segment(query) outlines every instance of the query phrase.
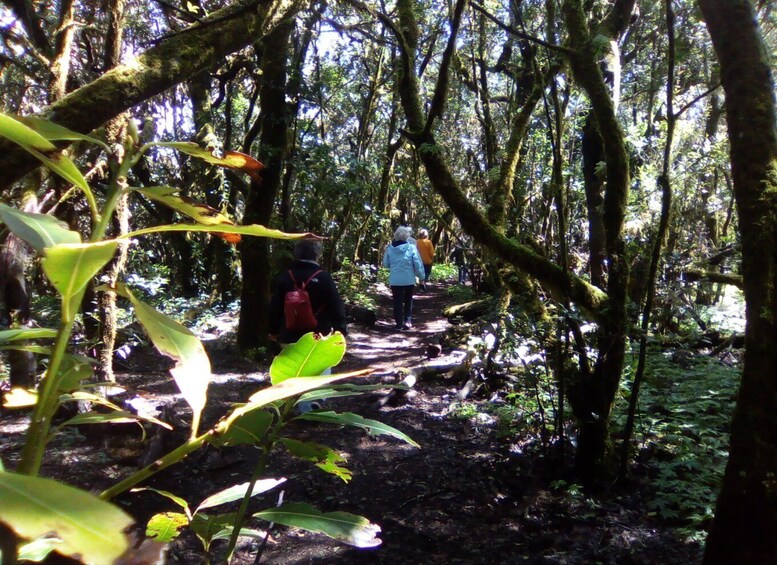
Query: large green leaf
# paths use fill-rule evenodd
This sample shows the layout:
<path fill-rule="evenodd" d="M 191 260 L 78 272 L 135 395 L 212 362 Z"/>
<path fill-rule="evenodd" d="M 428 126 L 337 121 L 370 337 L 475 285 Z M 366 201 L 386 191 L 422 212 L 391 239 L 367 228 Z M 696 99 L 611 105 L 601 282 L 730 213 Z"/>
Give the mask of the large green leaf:
<path fill-rule="evenodd" d="M 200 203 L 179 194 L 180 189 L 166 186 L 157 186 L 137 189 L 135 190 L 150 199 L 161 203 L 177 211 L 190 217 L 201 224 L 213 226 L 225 224 L 233 225 L 233 221 L 217 210 L 206 204 Z"/>
<path fill-rule="evenodd" d="M 357 414 L 351 413 L 336 413 L 332 411 L 317 411 L 301 414 L 297 418 L 301 419 L 358 427 L 363 429 L 371 435 L 387 435 L 401 440 L 415 447 L 420 447 L 420 445 L 407 435 L 393 427 L 378 421 L 366 419 Z"/>
<path fill-rule="evenodd" d="M 352 477 L 352 471 L 340 465 L 347 460 L 337 452 L 326 446 L 312 442 L 304 442 L 288 438 L 282 438 L 281 441 L 286 448 L 294 455 L 298 457 L 312 462 L 324 471 L 337 476 L 347 483 Z"/>
<path fill-rule="evenodd" d="M 323 336 L 313 333 L 304 334 L 296 343 L 288 344 L 273 361 L 270 368 L 270 376 L 272 384 L 277 384 L 289 378 L 321 375 L 326 370 L 338 364 L 342 359 L 345 353 L 346 345 L 345 337 L 338 331 L 328 336 Z"/>
<path fill-rule="evenodd" d="M 376 547 L 381 544 L 381 540 L 375 536 L 380 532 L 380 527 L 369 522 L 366 518 L 345 512 L 337 512 L 323 513 L 311 505 L 302 503 L 287 503 L 278 507 L 256 513 L 254 516 L 264 520 L 323 534 L 347 544 L 362 548 Z"/>
<path fill-rule="evenodd" d="M 93 199 L 91 191 L 84 177 L 69 157 L 57 152 L 56 148 L 47 138 L 47 134 L 52 134 L 51 139 L 69 139 L 61 135 L 68 130 L 54 124 L 42 125 L 48 123 L 43 120 L 29 119 L 23 120 L 34 126 L 29 126 L 20 120 L 4 114 L 0 114 L 0 135 L 16 143 L 37 158 L 53 171 L 69 182 L 82 189 L 92 203 Z M 42 126 L 41 132 L 36 131 L 38 125 Z M 58 127 L 60 135 L 53 133 Z"/>
<path fill-rule="evenodd" d="M 157 349 L 163 354 L 174 360 L 176 364 L 170 371 L 183 396 L 194 412 L 191 432 L 196 433 L 202 411 L 207 400 L 207 389 L 211 375 L 211 365 L 201 340 L 183 325 L 136 298 L 124 285 L 119 283 L 115 289 L 117 293 L 130 299 L 134 307 L 136 316 L 145 329 Z"/>
<path fill-rule="evenodd" d="M 7 343 L 17 341 L 32 339 L 50 339 L 55 338 L 58 330 L 45 328 L 19 328 L 21 329 L 0 330 L 0 343 Z"/>
<path fill-rule="evenodd" d="M 220 224 L 215 226 L 211 226 L 199 224 L 170 224 L 146 228 L 134 231 L 120 237 L 127 239 L 131 239 L 143 235 L 155 233 L 172 232 L 198 232 L 234 234 L 262 237 L 266 237 L 285 240 L 308 239 L 322 239 L 321 237 L 308 232 L 302 233 L 287 233 L 279 230 L 267 228 L 259 224 L 237 226 L 239 225 Z"/>
<path fill-rule="evenodd" d="M 77 558 L 86 563 L 111 564 L 129 548 L 129 540 L 123 531 L 134 523 L 132 518 L 119 508 L 98 498 L 90 493 L 47 479 L 4 472 L 0 472 L 0 520 L 12 528 L 19 537 L 30 541 L 45 536 L 57 537 L 63 542 L 57 546 L 58 552 L 69 557 Z"/>
<path fill-rule="evenodd" d="M 214 437 L 210 442 L 217 446 L 258 445 L 263 441 L 266 433 L 273 421 L 273 416 L 269 411 L 261 409 L 256 409 L 243 414 L 233 420 L 229 420 L 223 433 Z"/>
<path fill-rule="evenodd" d="M 247 492 L 250 483 L 244 483 L 232 486 L 206 498 L 195 510 L 195 514 L 201 510 L 243 499 Z M 268 491 L 285 482 L 286 478 L 278 479 L 264 479 L 256 481 L 251 492 L 251 497 Z"/>
<path fill-rule="evenodd" d="M 37 252 L 42 252 L 45 248 L 61 244 L 72 244 L 81 243 L 80 235 L 76 232 L 68 229 L 67 225 L 53 217 L 48 215 L 21 211 L 0 203 L 0 222 L 4 223 L 11 232 L 34 248 Z"/>
<path fill-rule="evenodd" d="M 72 321 L 80 308 L 84 289 L 89 282 L 113 257 L 119 244 L 116 240 L 107 240 L 101 242 L 82 244 L 62 244 L 46 248 L 42 266 L 44 271 L 54 286 L 60 292 L 62 299 L 62 319 L 68 321 Z"/>
<path fill-rule="evenodd" d="M 48 140 L 33 129 L 23 123 L 19 120 L 6 114 L 0 113 L 0 135 L 25 148 L 32 148 L 41 151 L 55 151 L 56 147 Z"/>
<path fill-rule="evenodd" d="M 213 443 L 218 444 L 218 437 L 226 433 L 234 423 L 248 413 L 261 409 L 274 402 L 299 395 L 305 392 L 330 383 L 347 378 L 369 374 L 372 370 L 362 370 L 354 372 L 334 375 L 328 375 L 316 377 L 305 377 L 289 379 L 279 384 L 261 390 L 251 396 L 248 403 L 236 409 L 228 416 L 221 421 L 217 427 L 218 433 L 213 439 Z"/>
<path fill-rule="evenodd" d="M 102 146 L 108 151 L 111 149 L 102 141 L 93 137 L 73 131 L 65 127 L 50 121 L 34 116 L 15 117 L 19 122 L 31 128 L 48 141 L 85 141 Z"/>
<path fill-rule="evenodd" d="M 260 171 L 266 167 L 263 164 L 249 155 L 234 151 L 225 151 L 223 157 L 218 157 L 214 152 L 191 142 L 163 142 L 156 145 L 172 148 L 205 161 L 209 163 L 241 171 L 247 174 L 258 182 L 261 182 Z"/>

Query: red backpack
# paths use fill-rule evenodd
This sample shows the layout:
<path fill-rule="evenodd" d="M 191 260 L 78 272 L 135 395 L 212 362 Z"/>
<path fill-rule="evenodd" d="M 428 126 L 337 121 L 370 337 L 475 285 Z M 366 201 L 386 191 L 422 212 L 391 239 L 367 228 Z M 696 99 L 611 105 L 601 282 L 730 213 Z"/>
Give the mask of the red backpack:
<path fill-rule="evenodd" d="M 285 294 L 284 303 L 285 325 L 287 330 L 294 331 L 311 331 L 316 329 L 318 324 L 315 313 L 313 311 L 309 295 L 306 288 L 310 281 L 319 274 L 322 270 L 315 271 L 302 285 L 298 285 L 291 270 L 288 271 L 295 289 Z"/>

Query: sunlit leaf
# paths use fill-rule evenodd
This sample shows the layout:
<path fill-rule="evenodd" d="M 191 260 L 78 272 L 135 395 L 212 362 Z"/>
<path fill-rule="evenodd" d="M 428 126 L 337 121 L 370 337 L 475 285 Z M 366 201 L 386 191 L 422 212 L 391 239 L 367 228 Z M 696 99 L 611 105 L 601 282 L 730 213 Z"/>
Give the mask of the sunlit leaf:
<path fill-rule="evenodd" d="M 267 228 L 258 224 L 237 226 L 239 225 L 220 224 L 217 226 L 210 226 L 198 224 L 169 224 L 140 229 L 121 236 L 122 238 L 129 239 L 143 235 L 155 233 L 176 232 L 204 232 L 216 234 L 235 234 L 286 240 L 309 239 L 322 239 L 324 238 L 308 232 L 302 233 L 287 233 L 279 230 Z"/>
<path fill-rule="evenodd" d="M 3 398 L 3 406 L 7 408 L 21 408 L 34 406 L 37 402 L 38 396 L 36 392 L 17 387 L 15 387 L 5 394 Z"/>
<path fill-rule="evenodd" d="M 256 513 L 254 516 L 270 522 L 303 529 L 311 532 L 322 533 L 332 538 L 347 544 L 362 548 L 376 547 L 381 544 L 381 540 L 375 536 L 381 531 L 379 526 L 369 522 L 366 518 L 345 512 L 335 512 L 323 513 L 311 505 L 302 503 L 287 503 L 278 507 Z"/>
<path fill-rule="evenodd" d="M 273 415 L 265 410 L 258 409 L 243 414 L 233 420 L 229 420 L 226 428 L 224 432 L 214 437 L 211 443 L 218 446 L 255 445 L 260 444 L 273 421 Z"/>
<path fill-rule="evenodd" d="M 232 220 L 214 208 L 206 204 L 195 201 L 185 196 L 179 195 L 180 189 L 164 186 L 139 188 L 135 190 L 148 198 L 161 203 L 179 212 L 188 216 L 201 224 L 212 226 L 224 224 L 233 224 Z"/>
<path fill-rule="evenodd" d="M 98 498 L 90 493 L 44 478 L 0 472 L 0 520 L 12 528 L 20 538 L 31 540 L 50 535 L 61 539 L 62 543 L 57 546 L 57 551 L 63 555 L 76 558 L 86 563 L 109 564 L 124 553 L 130 543 L 123 531 L 134 523 L 132 518 L 119 508 Z"/>
<path fill-rule="evenodd" d="M 73 132 L 64 133 L 70 131 L 65 128 L 38 118 L 22 118 L 16 119 L 4 114 L 0 114 L 0 135 L 16 143 L 37 158 L 51 170 L 83 191 L 89 201 L 91 209 L 95 209 L 93 195 L 89 186 L 82 174 L 69 157 L 56 151 L 56 147 L 48 140 L 69 140 L 78 135 Z"/>
<path fill-rule="evenodd" d="M 62 298 L 62 318 L 67 321 L 72 321 L 80 308 L 84 290 L 86 286 L 92 279 L 113 257 L 119 244 L 114 239 L 96 243 L 80 244 L 57 245 L 45 249 L 45 256 L 42 261 L 42 267 L 51 282 L 60 293 Z"/>
<path fill-rule="evenodd" d="M 7 343 L 17 341 L 33 339 L 51 339 L 57 337 L 57 330 L 45 328 L 22 328 L 18 329 L 0 330 L 0 343 Z"/>
<path fill-rule="evenodd" d="M 339 331 L 327 336 L 323 336 L 313 333 L 304 334 L 296 343 L 288 344 L 273 361 L 270 368 L 271 383 L 277 384 L 289 378 L 321 375 L 323 371 L 336 365 L 341 361 L 345 353 L 346 347 L 345 337 Z"/>
<path fill-rule="evenodd" d="M 26 116 L 15 118 L 20 122 L 31 128 L 47 140 L 50 141 L 85 141 L 107 147 L 105 143 L 100 140 L 81 133 L 75 132 L 65 127 L 47 120 L 34 116 Z"/>
<path fill-rule="evenodd" d="M 261 409 L 274 402 L 299 395 L 309 390 L 343 379 L 369 374 L 372 370 L 361 370 L 350 373 L 312 377 L 305 377 L 289 379 L 279 384 L 261 390 L 251 396 L 248 403 L 236 409 L 227 417 L 220 422 L 217 428 L 222 435 L 233 423 L 250 412 Z"/>
<path fill-rule="evenodd" d="M 19 120 L 6 114 L 0 113 L 0 135 L 25 148 L 32 148 L 41 151 L 55 151 L 56 147 L 49 141 L 32 128 L 26 125 Z"/>
<path fill-rule="evenodd" d="M 337 452 L 326 446 L 312 442 L 304 442 L 288 438 L 282 438 L 281 441 L 286 448 L 294 455 L 302 459 L 313 462 L 317 466 L 327 473 L 340 477 L 344 482 L 348 482 L 352 477 L 352 471 L 340 465 L 347 460 Z"/>
<path fill-rule="evenodd" d="M 297 417 L 300 419 L 323 422 L 334 424 L 352 426 L 362 428 L 371 435 L 387 435 L 403 441 L 415 447 L 420 447 L 420 445 L 402 432 L 384 423 L 378 421 L 366 419 L 357 414 L 351 413 L 336 413 L 332 411 L 317 411 L 302 414 Z"/>
<path fill-rule="evenodd" d="M 117 284 L 116 292 L 132 301 L 137 318 L 144 327 L 155 346 L 160 352 L 174 360 L 176 364 L 170 371 L 183 396 L 194 412 L 192 431 L 196 433 L 202 411 L 206 403 L 207 389 L 211 375 L 211 365 L 201 341 L 183 325 L 136 298 L 123 284 Z"/>
<path fill-rule="evenodd" d="M 19 548 L 18 557 L 20 561 L 25 561 L 40 562 L 46 559 L 51 552 L 55 550 L 63 542 L 59 538 L 53 537 L 43 537 L 23 545 Z"/>
<path fill-rule="evenodd" d="M 174 148 L 179 151 L 202 160 L 209 163 L 241 171 L 247 174 L 257 182 L 261 183 L 260 171 L 266 167 L 263 164 L 249 155 L 234 151 L 225 151 L 223 157 L 216 156 L 213 151 L 199 146 L 195 143 L 189 142 L 165 142 L 157 145 Z"/>
<path fill-rule="evenodd" d="M 80 235 L 76 232 L 69 229 L 66 224 L 49 215 L 25 212 L 0 204 L 0 222 L 4 223 L 12 233 L 27 243 L 37 251 L 41 252 L 46 248 L 61 244 L 76 244 L 81 242 Z"/>
<path fill-rule="evenodd" d="M 64 422 L 61 426 L 87 425 L 94 424 L 105 424 L 138 423 L 142 420 L 171 430 L 172 426 L 153 417 L 137 415 L 127 411 L 115 411 L 110 413 L 92 412 L 86 412 L 78 414 Z"/>
<path fill-rule="evenodd" d="M 146 536 L 161 542 L 169 542 L 176 538 L 180 535 L 181 529 L 189 524 L 189 519 L 184 513 L 170 512 L 164 512 L 152 516 L 148 522 L 146 528 Z"/>
<path fill-rule="evenodd" d="M 243 499 L 248 490 L 249 482 L 244 483 L 232 486 L 206 498 L 195 510 L 195 514 L 201 510 Z M 268 491 L 285 482 L 286 478 L 270 479 L 257 480 L 251 493 L 251 497 Z"/>

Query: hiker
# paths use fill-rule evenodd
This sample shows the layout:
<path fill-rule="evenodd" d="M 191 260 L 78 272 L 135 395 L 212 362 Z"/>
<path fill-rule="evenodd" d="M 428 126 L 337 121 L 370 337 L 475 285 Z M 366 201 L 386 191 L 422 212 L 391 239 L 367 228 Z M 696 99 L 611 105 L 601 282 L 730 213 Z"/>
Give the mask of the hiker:
<path fill-rule="evenodd" d="M 467 270 L 466 263 L 465 250 L 460 244 L 456 244 L 450 255 L 450 258 L 458 268 L 458 284 L 465 284 Z"/>
<path fill-rule="evenodd" d="M 426 291 L 427 289 L 426 284 L 429 280 L 432 270 L 435 248 L 429 237 L 428 229 L 421 229 L 416 244 L 417 249 L 424 267 L 425 274 L 421 283 L 421 290 Z"/>
<path fill-rule="evenodd" d="M 269 307 L 269 336 L 271 340 L 284 344 L 296 342 L 303 335 L 312 331 L 322 334 L 328 334 L 335 330 L 347 335 L 347 326 L 343 303 L 331 275 L 319 266 L 318 261 L 322 251 L 321 243 L 313 240 L 301 240 L 294 245 L 294 260 L 288 270 L 279 275 L 275 282 L 275 289 Z M 303 286 L 308 293 L 311 307 L 315 318 L 315 326 L 308 329 L 292 328 L 287 327 L 285 298 L 288 293 Z"/>
<path fill-rule="evenodd" d="M 412 306 L 413 294 L 417 275 L 421 281 L 424 276 L 424 268 L 417 250 L 416 246 L 407 242 L 412 230 L 406 226 L 401 226 L 394 232 L 394 239 L 384 252 L 383 265 L 389 269 L 389 282 L 392 289 L 394 318 L 397 330 L 406 330 L 412 328 Z"/>

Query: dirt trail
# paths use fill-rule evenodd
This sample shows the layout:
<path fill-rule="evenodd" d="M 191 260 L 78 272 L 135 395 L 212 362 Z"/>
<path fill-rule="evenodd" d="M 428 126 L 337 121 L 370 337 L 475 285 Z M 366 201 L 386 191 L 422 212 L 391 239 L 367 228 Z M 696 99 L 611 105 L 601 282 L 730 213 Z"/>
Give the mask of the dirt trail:
<path fill-rule="evenodd" d="M 395 329 L 390 291 L 384 288 L 378 295 L 378 320 L 374 327 L 367 327 L 356 324 L 349 325 L 348 348 L 345 363 L 348 369 L 371 368 L 380 373 L 412 368 L 424 362 L 426 346 L 437 336 L 442 335 L 449 325 L 441 313 L 447 305 L 446 291 L 447 285 L 440 283 L 430 283 L 425 292 L 415 292 L 413 310 L 413 328 L 401 331 Z"/>

